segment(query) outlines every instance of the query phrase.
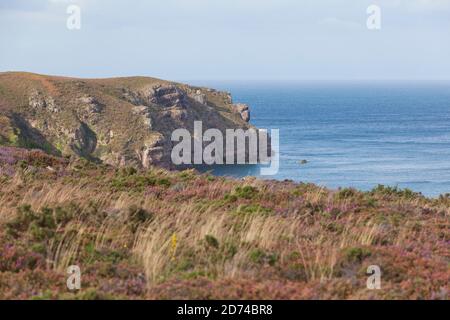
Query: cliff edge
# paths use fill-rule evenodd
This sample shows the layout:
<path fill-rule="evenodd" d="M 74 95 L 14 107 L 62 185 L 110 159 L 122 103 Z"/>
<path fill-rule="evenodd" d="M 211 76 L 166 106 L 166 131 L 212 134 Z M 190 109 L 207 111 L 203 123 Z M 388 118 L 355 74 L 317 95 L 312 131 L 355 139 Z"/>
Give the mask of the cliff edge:
<path fill-rule="evenodd" d="M 247 129 L 253 127 L 249 124 L 250 114 L 248 107 L 242 104 L 234 104 L 229 93 L 201 87 L 195 87 L 184 84 L 146 77 L 131 77 L 100 79 L 83 79 L 18 72 L 0 73 L 0 145 L 41 149 L 52 155 L 79 157 L 116 166 L 131 165 L 146 168 L 153 165 L 171 168 L 170 154 L 172 149 L 171 132 L 182 127 L 193 133 L 194 121 L 202 121 L 204 130 L 215 127 L 223 132 L 227 129 Z"/>

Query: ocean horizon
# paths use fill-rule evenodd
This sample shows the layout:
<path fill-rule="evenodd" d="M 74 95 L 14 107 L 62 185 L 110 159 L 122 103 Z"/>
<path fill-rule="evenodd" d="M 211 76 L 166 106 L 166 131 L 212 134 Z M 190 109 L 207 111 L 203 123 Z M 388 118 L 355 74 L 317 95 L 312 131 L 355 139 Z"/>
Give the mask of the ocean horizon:
<path fill-rule="evenodd" d="M 287 82 L 251 81 L 191 81 L 190 83 L 228 91 L 232 94 L 234 101 L 249 104 L 251 112 L 251 123 L 259 128 L 280 129 L 280 166 L 278 174 L 271 176 L 259 176 L 259 168 L 255 166 L 221 166 L 212 170 L 214 174 L 238 177 L 249 176 L 281 180 L 290 179 L 297 182 L 314 183 L 328 188 L 351 187 L 362 190 L 369 190 L 380 184 L 394 187 L 407 188 L 431 197 L 450 192 L 450 82 L 442 81 L 377 81 L 373 82 L 295 81 Z"/>

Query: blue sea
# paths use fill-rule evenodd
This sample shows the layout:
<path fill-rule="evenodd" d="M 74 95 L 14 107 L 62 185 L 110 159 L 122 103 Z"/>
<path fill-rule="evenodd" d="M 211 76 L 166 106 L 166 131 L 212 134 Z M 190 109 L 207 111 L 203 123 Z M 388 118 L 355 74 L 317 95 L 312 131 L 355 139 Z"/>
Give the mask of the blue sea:
<path fill-rule="evenodd" d="M 434 196 L 450 192 L 450 83 L 440 82 L 296 82 L 214 82 L 210 81 L 199 84 L 231 92 L 234 101 L 248 104 L 251 109 L 251 123 L 260 128 L 275 128 L 280 130 L 280 168 L 277 175 L 264 178 L 285 179 L 313 183 L 332 188 L 353 187 L 368 191 L 379 184 L 409 188 L 428 196 Z M 258 175 L 259 169 L 243 167 L 232 168 L 228 166 L 214 171 L 218 174 L 238 176 Z M 306 160 L 307 164 L 300 164 L 301 160 Z"/>

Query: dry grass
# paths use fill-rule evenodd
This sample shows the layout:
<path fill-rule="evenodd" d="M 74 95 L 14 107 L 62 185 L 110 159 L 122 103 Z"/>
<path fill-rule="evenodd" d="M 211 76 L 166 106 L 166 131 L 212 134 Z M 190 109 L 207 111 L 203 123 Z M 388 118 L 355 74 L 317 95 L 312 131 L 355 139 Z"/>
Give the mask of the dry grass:
<path fill-rule="evenodd" d="M 75 263 L 81 265 L 86 274 L 85 284 L 105 294 L 134 298 L 177 297 L 180 287 L 187 292 L 185 298 L 232 298 L 239 291 L 244 296 L 258 298 L 437 298 L 445 296 L 449 277 L 448 263 L 449 219 L 449 198 L 429 199 L 406 192 L 382 188 L 368 194 L 350 190 L 331 191 L 311 185 L 253 180 L 237 181 L 196 174 L 192 172 L 170 173 L 159 169 L 128 175 L 121 171 L 87 164 L 83 169 L 72 170 L 73 164 L 51 170 L 34 166 L 16 167 L 16 174 L 4 179 L 0 189 L 0 225 L 8 226 L 21 215 L 19 208 L 29 205 L 36 216 L 44 215 L 46 208 L 52 208 L 54 218 L 59 207 L 70 217 L 57 223 L 50 231 L 51 236 L 37 237 L 31 223 L 28 229 L 16 224 L 17 233 L 12 236 L 6 232 L 10 226 L 0 232 L 0 245 L 15 248 L 13 255 L 37 259 L 33 267 L 21 266 L 22 273 L 32 267 L 44 270 L 43 277 L 63 275 L 67 266 Z M 384 272 L 383 282 L 386 290 L 375 292 L 365 290 L 365 270 L 369 264 L 379 264 Z M 43 282 L 35 289 L 42 294 L 50 290 L 54 299 L 65 292 L 63 282 Z M 0 254 L 0 273 L 7 279 L 14 279 L 15 269 Z M 0 297 L 12 296 L 6 280 L 0 283 Z M 191 281 L 207 281 L 208 286 L 199 288 Z M 281 285 L 289 291 L 283 295 L 278 289 Z M 150 181 L 148 185 L 141 186 L 142 181 Z M 36 245 L 44 248 L 35 252 Z M 37 293 L 26 293 L 27 298 Z M 141 180 L 142 175 L 152 179 Z"/>

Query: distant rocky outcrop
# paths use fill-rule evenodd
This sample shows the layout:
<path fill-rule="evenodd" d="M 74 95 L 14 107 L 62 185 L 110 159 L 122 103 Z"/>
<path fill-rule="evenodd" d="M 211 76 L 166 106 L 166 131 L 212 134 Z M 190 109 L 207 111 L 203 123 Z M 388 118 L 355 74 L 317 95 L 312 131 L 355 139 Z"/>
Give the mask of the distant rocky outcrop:
<path fill-rule="evenodd" d="M 172 131 L 183 127 L 193 134 L 194 121 L 203 121 L 203 129 L 216 128 L 224 133 L 226 129 L 249 129 L 250 112 L 247 104 L 233 103 L 230 93 L 152 78 L 136 77 L 101 79 L 81 79 L 49 76 L 26 73 L 0 73 L 0 145 L 42 149 L 50 154 L 84 158 L 117 166 L 130 165 L 145 167 L 156 165 L 171 167 L 170 155 L 173 145 L 171 138 Z"/>
<path fill-rule="evenodd" d="M 59 109 L 55 104 L 53 97 L 46 95 L 43 94 L 39 91 L 34 89 L 30 92 L 29 97 L 29 106 L 37 111 L 45 109 L 55 113 L 59 111 Z"/>

